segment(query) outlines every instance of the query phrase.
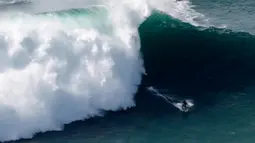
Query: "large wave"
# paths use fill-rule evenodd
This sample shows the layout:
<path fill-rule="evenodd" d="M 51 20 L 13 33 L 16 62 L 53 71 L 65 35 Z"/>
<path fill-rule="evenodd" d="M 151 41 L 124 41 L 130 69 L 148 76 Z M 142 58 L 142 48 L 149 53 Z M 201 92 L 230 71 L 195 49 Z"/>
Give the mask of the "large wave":
<path fill-rule="evenodd" d="M 152 0 L 148 1 L 143 0 L 123 1 L 118 1 L 112 0 L 107 2 L 97 1 L 94 2 L 97 6 L 53 12 L 32 11 L 38 14 L 10 13 L 2 13 L 0 27 L 0 53 L 1 57 L 0 72 L 0 141 L 5 141 L 16 140 L 22 138 L 31 138 L 35 133 L 62 129 L 63 125 L 77 120 L 81 120 L 96 116 L 103 115 L 103 111 L 115 111 L 129 108 L 135 105 L 133 98 L 141 81 L 142 74 L 144 74 L 143 61 L 140 55 L 140 39 L 138 35 L 138 26 L 150 15 L 150 11 L 155 8 L 167 12 L 174 17 L 178 17 L 183 20 L 195 24 L 194 15 L 201 16 L 188 11 L 190 10 L 188 2 L 162 1 L 160 3 Z M 64 8 L 69 4 L 64 4 Z M 167 8 L 171 8 L 170 12 Z"/>

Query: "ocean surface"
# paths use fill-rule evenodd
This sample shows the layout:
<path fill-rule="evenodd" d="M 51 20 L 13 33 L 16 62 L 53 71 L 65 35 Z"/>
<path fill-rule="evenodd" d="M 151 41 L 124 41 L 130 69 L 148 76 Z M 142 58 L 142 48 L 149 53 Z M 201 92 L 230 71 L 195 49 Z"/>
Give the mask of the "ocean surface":
<path fill-rule="evenodd" d="M 255 0 L 183 0 L 179 1 L 173 0 L 28 0 L 0 0 L 0 142 L 19 143 L 167 143 L 175 142 L 186 143 L 255 143 L 255 138 L 255 41 Z M 194 103 L 194 109 L 188 113 L 183 113 L 171 104 L 147 90 L 149 86 L 154 87 L 163 95 L 179 99 L 191 99 Z"/>

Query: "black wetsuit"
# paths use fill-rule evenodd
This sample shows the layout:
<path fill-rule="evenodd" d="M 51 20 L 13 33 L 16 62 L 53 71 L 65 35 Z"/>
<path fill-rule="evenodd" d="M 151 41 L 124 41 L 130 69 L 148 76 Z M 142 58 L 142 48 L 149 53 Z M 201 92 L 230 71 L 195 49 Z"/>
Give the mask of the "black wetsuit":
<path fill-rule="evenodd" d="M 188 105 L 185 99 L 182 103 L 183 103 L 182 108 L 183 110 L 187 110 L 188 107 L 186 106 Z"/>

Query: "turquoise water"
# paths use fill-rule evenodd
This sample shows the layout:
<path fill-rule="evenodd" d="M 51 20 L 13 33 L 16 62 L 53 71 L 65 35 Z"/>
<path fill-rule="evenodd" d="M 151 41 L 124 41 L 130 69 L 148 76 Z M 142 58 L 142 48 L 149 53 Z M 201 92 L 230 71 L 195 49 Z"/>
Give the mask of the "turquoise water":
<path fill-rule="evenodd" d="M 75 122 L 66 125 L 62 131 L 47 131 L 37 134 L 30 139 L 21 139 L 14 142 L 27 143 L 35 142 L 40 143 L 66 142 L 77 143 L 85 142 L 92 143 L 152 143 L 156 142 L 161 143 L 169 142 L 196 143 L 213 143 L 217 142 L 234 143 L 252 143 L 255 139 L 253 135 L 255 128 L 254 85 L 255 81 L 254 76 L 255 68 L 254 64 L 255 58 L 255 38 L 253 35 L 251 19 L 244 17 L 233 12 L 233 10 L 222 11 L 218 10 L 224 7 L 220 5 L 225 5 L 231 3 L 229 9 L 238 9 L 238 5 L 234 2 L 208 1 L 200 2 L 193 0 L 192 4 L 196 6 L 194 9 L 203 14 L 211 20 L 214 25 L 209 27 L 201 26 L 197 26 L 161 12 L 155 11 L 144 21 L 137 28 L 140 39 L 141 47 L 139 50 L 142 56 L 146 73 L 147 74 L 142 76 L 142 80 L 138 90 L 134 97 L 135 106 L 126 110 L 114 111 L 107 111 L 104 116 L 90 118 L 83 121 L 72 120 Z M 92 12 L 90 9 L 76 9 L 53 12 L 44 12 L 32 16 L 37 17 L 42 17 L 46 19 L 51 15 L 72 28 L 96 29 L 107 38 L 115 34 L 114 25 L 105 18 L 110 15 L 103 9 L 99 8 Z M 181 112 L 170 104 L 146 91 L 146 86 L 154 86 L 165 94 L 175 94 L 181 98 L 190 98 L 194 100 L 195 104 L 195 109 L 191 112 L 187 114 Z M 113 54 L 113 59 L 118 54 L 123 54 L 122 57 L 125 58 L 124 50 Z M 120 70 L 130 64 L 123 63 L 118 69 Z M 227 25 L 227 28 L 217 28 L 217 25 Z M 233 23 L 235 18 L 239 18 L 239 24 Z M 119 44 L 119 39 L 114 37 L 113 41 Z M 106 90 L 101 98 L 108 96 Z M 99 109 L 105 107 L 102 101 Z M 116 71 L 116 75 L 125 75 Z M 63 118 L 57 117 L 56 121 L 61 120 Z M 117 66 L 121 59 L 116 60 Z M 95 85 L 94 90 L 100 90 Z M 61 112 L 68 112 L 69 110 L 61 110 Z M 254 2 L 246 2 L 249 5 Z M 71 112 L 76 108 L 70 108 Z M 90 84 L 85 84 L 84 88 Z M 64 109 L 69 109 L 66 105 Z M 103 42 L 98 45 L 104 45 Z M 125 73 L 130 71 L 127 69 Z M 44 119 L 38 121 L 43 122 Z M 112 102 L 106 103 L 113 104 Z"/>

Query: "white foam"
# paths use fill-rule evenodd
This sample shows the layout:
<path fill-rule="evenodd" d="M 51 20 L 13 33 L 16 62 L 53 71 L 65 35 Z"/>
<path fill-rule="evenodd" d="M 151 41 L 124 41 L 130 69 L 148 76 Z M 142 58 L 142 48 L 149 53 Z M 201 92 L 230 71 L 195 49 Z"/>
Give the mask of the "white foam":
<path fill-rule="evenodd" d="M 42 16 L 24 16 L 20 18 L 1 19 L 0 28 L 0 53 L 1 57 L 0 74 L 0 141 L 16 140 L 22 138 L 30 138 L 37 132 L 43 132 L 53 130 L 61 130 L 63 125 L 73 121 L 85 119 L 97 115 L 102 115 L 102 110 L 111 111 L 126 109 L 135 105 L 133 97 L 141 80 L 141 75 L 143 71 L 142 62 L 139 55 L 140 44 L 136 29 L 123 22 L 116 20 L 111 23 L 113 27 L 122 24 L 125 29 L 116 28 L 109 31 L 109 35 L 104 34 L 93 28 L 75 28 L 75 23 L 73 22 L 72 26 L 64 25 L 63 18 Z"/>
<path fill-rule="evenodd" d="M 151 6 L 152 7 L 165 13 L 170 15 L 171 16 L 184 22 L 186 22 L 196 26 L 210 26 L 209 19 L 204 16 L 204 15 L 198 12 L 197 12 L 192 8 L 196 7 L 188 0 L 180 0 L 182 1 L 174 0 L 161 0 L 160 2 L 157 0 L 148 0 L 148 2 Z"/>
<path fill-rule="evenodd" d="M 142 12 L 143 16 L 146 12 L 149 16 L 150 10 L 154 9 L 159 10 L 166 13 L 173 17 L 197 26 L 211 26 L 211 25 L 208 18 L 207 18 L 202 14 L 194 10 L 194 5 L 188 0 L 180 0 L 182 1 L 174 0 L 159 0 L 161 1 L 155 0 L 112 0 L 52 0 L 29 0 L 32 1 L 25 6 L 17 7 L 7 9 L 9 13 L 11 9 L 12 10 L 16 11 L 18 10 L 27 12 L 32 13 L 38 13 L 47 11 L 55 11 L 72 8 L 82 8 L 93 5 L 104 5 L 109 7 L 111 11 L 115 11 L 116 13 L 114 14 L 120 14 L 118 13 L 120 12 L 113 8 L 117 8 L 119 10 L 123 11 L 123 5 L 128 8 L 131 9 L 135 10 L 136 15 L 131 15 L 133 16 L 141 14 L 141 10 Z M 28 1 L 26 0 L 11 0 L 14 1 Z M 123 14 L 123 12 L 120 13 Z M 123 18 L 123 16 L 120 17 Z M 135 7 L 130 7 L 133 6 Z"/>

